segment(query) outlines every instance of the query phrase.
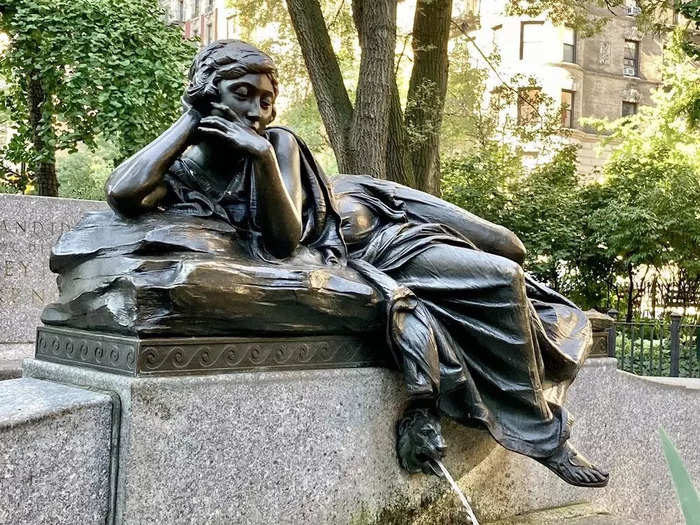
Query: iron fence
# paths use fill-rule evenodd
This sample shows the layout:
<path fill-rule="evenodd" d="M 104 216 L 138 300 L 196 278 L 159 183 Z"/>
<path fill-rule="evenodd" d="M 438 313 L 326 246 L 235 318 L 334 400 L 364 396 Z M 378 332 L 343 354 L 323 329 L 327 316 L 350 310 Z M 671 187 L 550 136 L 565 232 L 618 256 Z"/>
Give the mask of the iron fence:
<path fill-rule="evenodd" d="M 618 368 L 639 375 L 700 378 L 700 324 L 683 324 L 680 315 L 671 315 L 670 323 L 662 321 L 642 322 L 616 322 L 610 330 L 608 345 L 608 355 L 618 359 Z M 615 312 L 608 312 L 614 317 Z"/>

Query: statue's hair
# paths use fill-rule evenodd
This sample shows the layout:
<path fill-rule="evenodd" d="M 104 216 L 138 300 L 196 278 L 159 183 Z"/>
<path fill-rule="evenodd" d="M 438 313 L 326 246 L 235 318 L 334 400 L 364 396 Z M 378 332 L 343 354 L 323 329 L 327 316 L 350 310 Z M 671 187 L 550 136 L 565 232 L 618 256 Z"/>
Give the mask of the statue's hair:
<path fill-rule="evenodd" d="M 251 45 L 240 40 L 218 40 L 206 46 L 195 57 L 189 72 L 189 84 L 186 90 L 185 95 L 193 105 L 197 106 L 201 103 L 214 101 L 219 98 L 219 82 L 224 79 L 235 79 L 250 73 L 266 74 L 272 83 L 275 97 L 277 97 L 279 86 L 277 69 L 273 61 L 268 55 Z M 273 119 L 276 111 L 273 103 Z"/>

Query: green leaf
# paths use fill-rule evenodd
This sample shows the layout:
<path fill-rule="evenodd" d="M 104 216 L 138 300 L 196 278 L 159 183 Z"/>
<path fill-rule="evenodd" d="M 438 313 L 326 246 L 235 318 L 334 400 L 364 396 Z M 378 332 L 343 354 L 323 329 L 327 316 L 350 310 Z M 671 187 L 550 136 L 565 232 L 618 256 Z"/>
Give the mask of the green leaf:
<path fill-rule="evenodd" d="M 660 428 L 660 436 L 663 448 L 669 467 L 678 498 L 680 502 L 681 508 L 686 520 L 686 525 L 700 525 L 700 499 L 691 479 L 675 447 L 666 433 L 663 428 Z"/>

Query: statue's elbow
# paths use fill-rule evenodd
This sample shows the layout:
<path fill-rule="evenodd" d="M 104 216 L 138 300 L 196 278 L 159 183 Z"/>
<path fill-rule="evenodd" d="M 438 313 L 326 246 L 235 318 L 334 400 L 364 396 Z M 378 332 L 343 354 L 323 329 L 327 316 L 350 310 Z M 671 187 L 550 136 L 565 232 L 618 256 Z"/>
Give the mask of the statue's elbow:
<path fill-rule="evenodd" d="M 109 180 L 105 186 L 106 200 L 111 209 L 120 215 L 127 217 L 132 217 L 138 215 L 140 211 L 139 207 L 133 205 L 136 200 L 136 197 L 128 192 L 121 190 L 114 185 L 110 185 Z"/>
<path fill-rule="evenodd" d="M 265 243 L 268 251 L 277 258 L 282 259 L 289 257 L 295 252 L 300 243 L 302 234 L 301 225 L 295 224 L 285 231 L 270 231 L 267 237 L 270 241 Z"/>

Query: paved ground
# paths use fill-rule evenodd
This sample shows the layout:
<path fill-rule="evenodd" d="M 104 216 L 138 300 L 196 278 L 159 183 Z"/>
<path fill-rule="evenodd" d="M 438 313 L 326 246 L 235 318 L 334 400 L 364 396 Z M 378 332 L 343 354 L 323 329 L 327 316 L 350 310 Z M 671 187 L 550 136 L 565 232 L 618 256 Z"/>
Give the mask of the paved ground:
<path fill-rule="evenodd" d="M 582 504 L 530 513 L 495 522 L 491 522 L 483 525 L 645 525 L 641 522 L 611 515 L 599 508 L 586 504 Z"/>

